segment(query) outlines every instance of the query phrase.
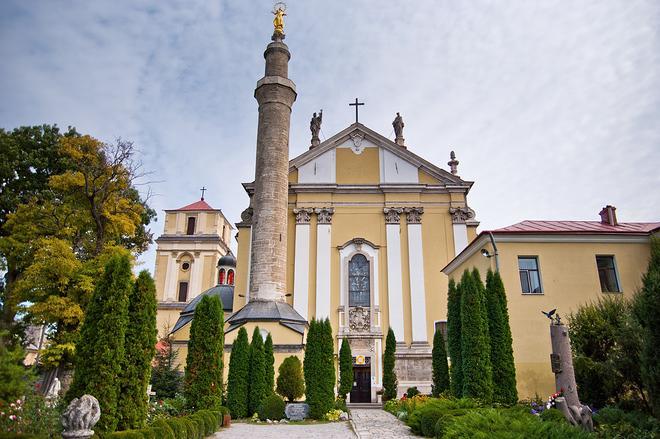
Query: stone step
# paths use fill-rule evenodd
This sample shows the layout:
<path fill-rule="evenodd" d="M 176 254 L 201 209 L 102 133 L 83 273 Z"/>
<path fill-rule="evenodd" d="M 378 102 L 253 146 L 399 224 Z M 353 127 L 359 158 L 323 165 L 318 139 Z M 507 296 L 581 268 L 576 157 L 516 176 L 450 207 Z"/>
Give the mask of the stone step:
<path fill-rule="evenodd" d="M 382 404 L 380 403 L 348 403 L 347 406 L 348 409 L 382 409 Z"/>

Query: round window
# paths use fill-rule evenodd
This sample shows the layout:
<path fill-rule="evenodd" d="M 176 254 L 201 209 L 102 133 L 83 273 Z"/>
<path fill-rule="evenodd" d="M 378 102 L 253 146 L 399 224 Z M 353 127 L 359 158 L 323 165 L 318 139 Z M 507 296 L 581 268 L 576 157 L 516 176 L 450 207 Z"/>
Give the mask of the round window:
<path fill-rule="evenodd" d="M 185 271 L 189 270 L 190 266 L 190 263 L 188 262 L 183 262 L 181 267 L 183 271 Z"/>

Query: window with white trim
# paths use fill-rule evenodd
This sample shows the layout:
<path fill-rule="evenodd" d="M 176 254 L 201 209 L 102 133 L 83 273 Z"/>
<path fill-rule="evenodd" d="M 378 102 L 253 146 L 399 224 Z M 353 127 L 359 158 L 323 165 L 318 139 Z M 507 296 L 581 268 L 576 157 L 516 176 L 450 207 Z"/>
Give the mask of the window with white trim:
<path fill-rule="evenodd" d="M 352 257 L 348 264 L 349 280 L 349 307 L 370 307 L 370 269 L 369 262 L 366 256 L 358 253 Z"/>
<path fill-rule="evenodd" d="M 519 271 L 522 293 L 525 294 L 542 294 L 541 284 L 539 271 L 538 258 L 535 256 L 519 256 L 518 259 Z"/>

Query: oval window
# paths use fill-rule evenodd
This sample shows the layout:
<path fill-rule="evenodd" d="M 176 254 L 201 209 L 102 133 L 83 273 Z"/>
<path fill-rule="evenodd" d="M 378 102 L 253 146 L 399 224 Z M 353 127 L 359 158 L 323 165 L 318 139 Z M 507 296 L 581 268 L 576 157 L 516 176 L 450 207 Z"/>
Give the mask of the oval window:
<path fill-rule="evenodd" d="M 190 263 L 188 262 L 183 262 L 181 267 L 183 271 L 185 271 L 189 270 L 190 266 Z"/>

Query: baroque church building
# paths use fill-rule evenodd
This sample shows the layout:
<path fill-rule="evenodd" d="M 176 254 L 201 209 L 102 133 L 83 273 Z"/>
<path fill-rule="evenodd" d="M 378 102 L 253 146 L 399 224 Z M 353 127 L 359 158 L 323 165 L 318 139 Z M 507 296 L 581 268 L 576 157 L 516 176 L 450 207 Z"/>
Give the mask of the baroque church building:
<path fill-rule="evenodd" d="M 265 76 L 257 82 L 255 93 L 259 106 L 255 181 L 242 184 L 251 201 L 236 225 L 238 246 L 235 271 L 227 261 L 228 241 L 232 228 L 219 210 L 213 209 L 202 200 L 177 210 L 166 211 L 165 232 L 157 241 L 156 281 L 159 304 L 158 322 L 161 335 L 168 331 L 179 351 L 178 360 L 184 363 L 193 310 L 203 293 L 221 296 L 225 310 L 225 365 L 229 364 L 230 347 L 242 325 L 251 334 L 255 326 L 274 337 L 275 370 L 287 355 L 303 356 L 309 320 L 330 318 L 337 354 L 343 340 L 348 340 L 354 357 L 355 383 L 350 402 L 376 402 L 382 385 L 382 358 L 388 327 L 393 328 L 397 341 L 396 364 L 400 394 L 413 385 L 428 393 L 431 389 L 431 348 L 434 331 L 446 331 L 447 277 L 440 270 L 476 237 L 475 212 L 468 207 L 467 196 L 473 183 L 459 178 L 453 151 L 446 171 L 416 154 L 414 145 L 405 145 L 402 118 L 398 114 L 393 124 L 396 136 L 394 141 L 356 122 L 321 143 L 318 137 L 322 115 L 312 117 L 310 150 L 290 160 L 288 155 L 290 114 L 297 95 L 294 83 L 288 77 L 289 51 L 276 16 L 275 33 L 264 54 L 266 62 Z"/>

